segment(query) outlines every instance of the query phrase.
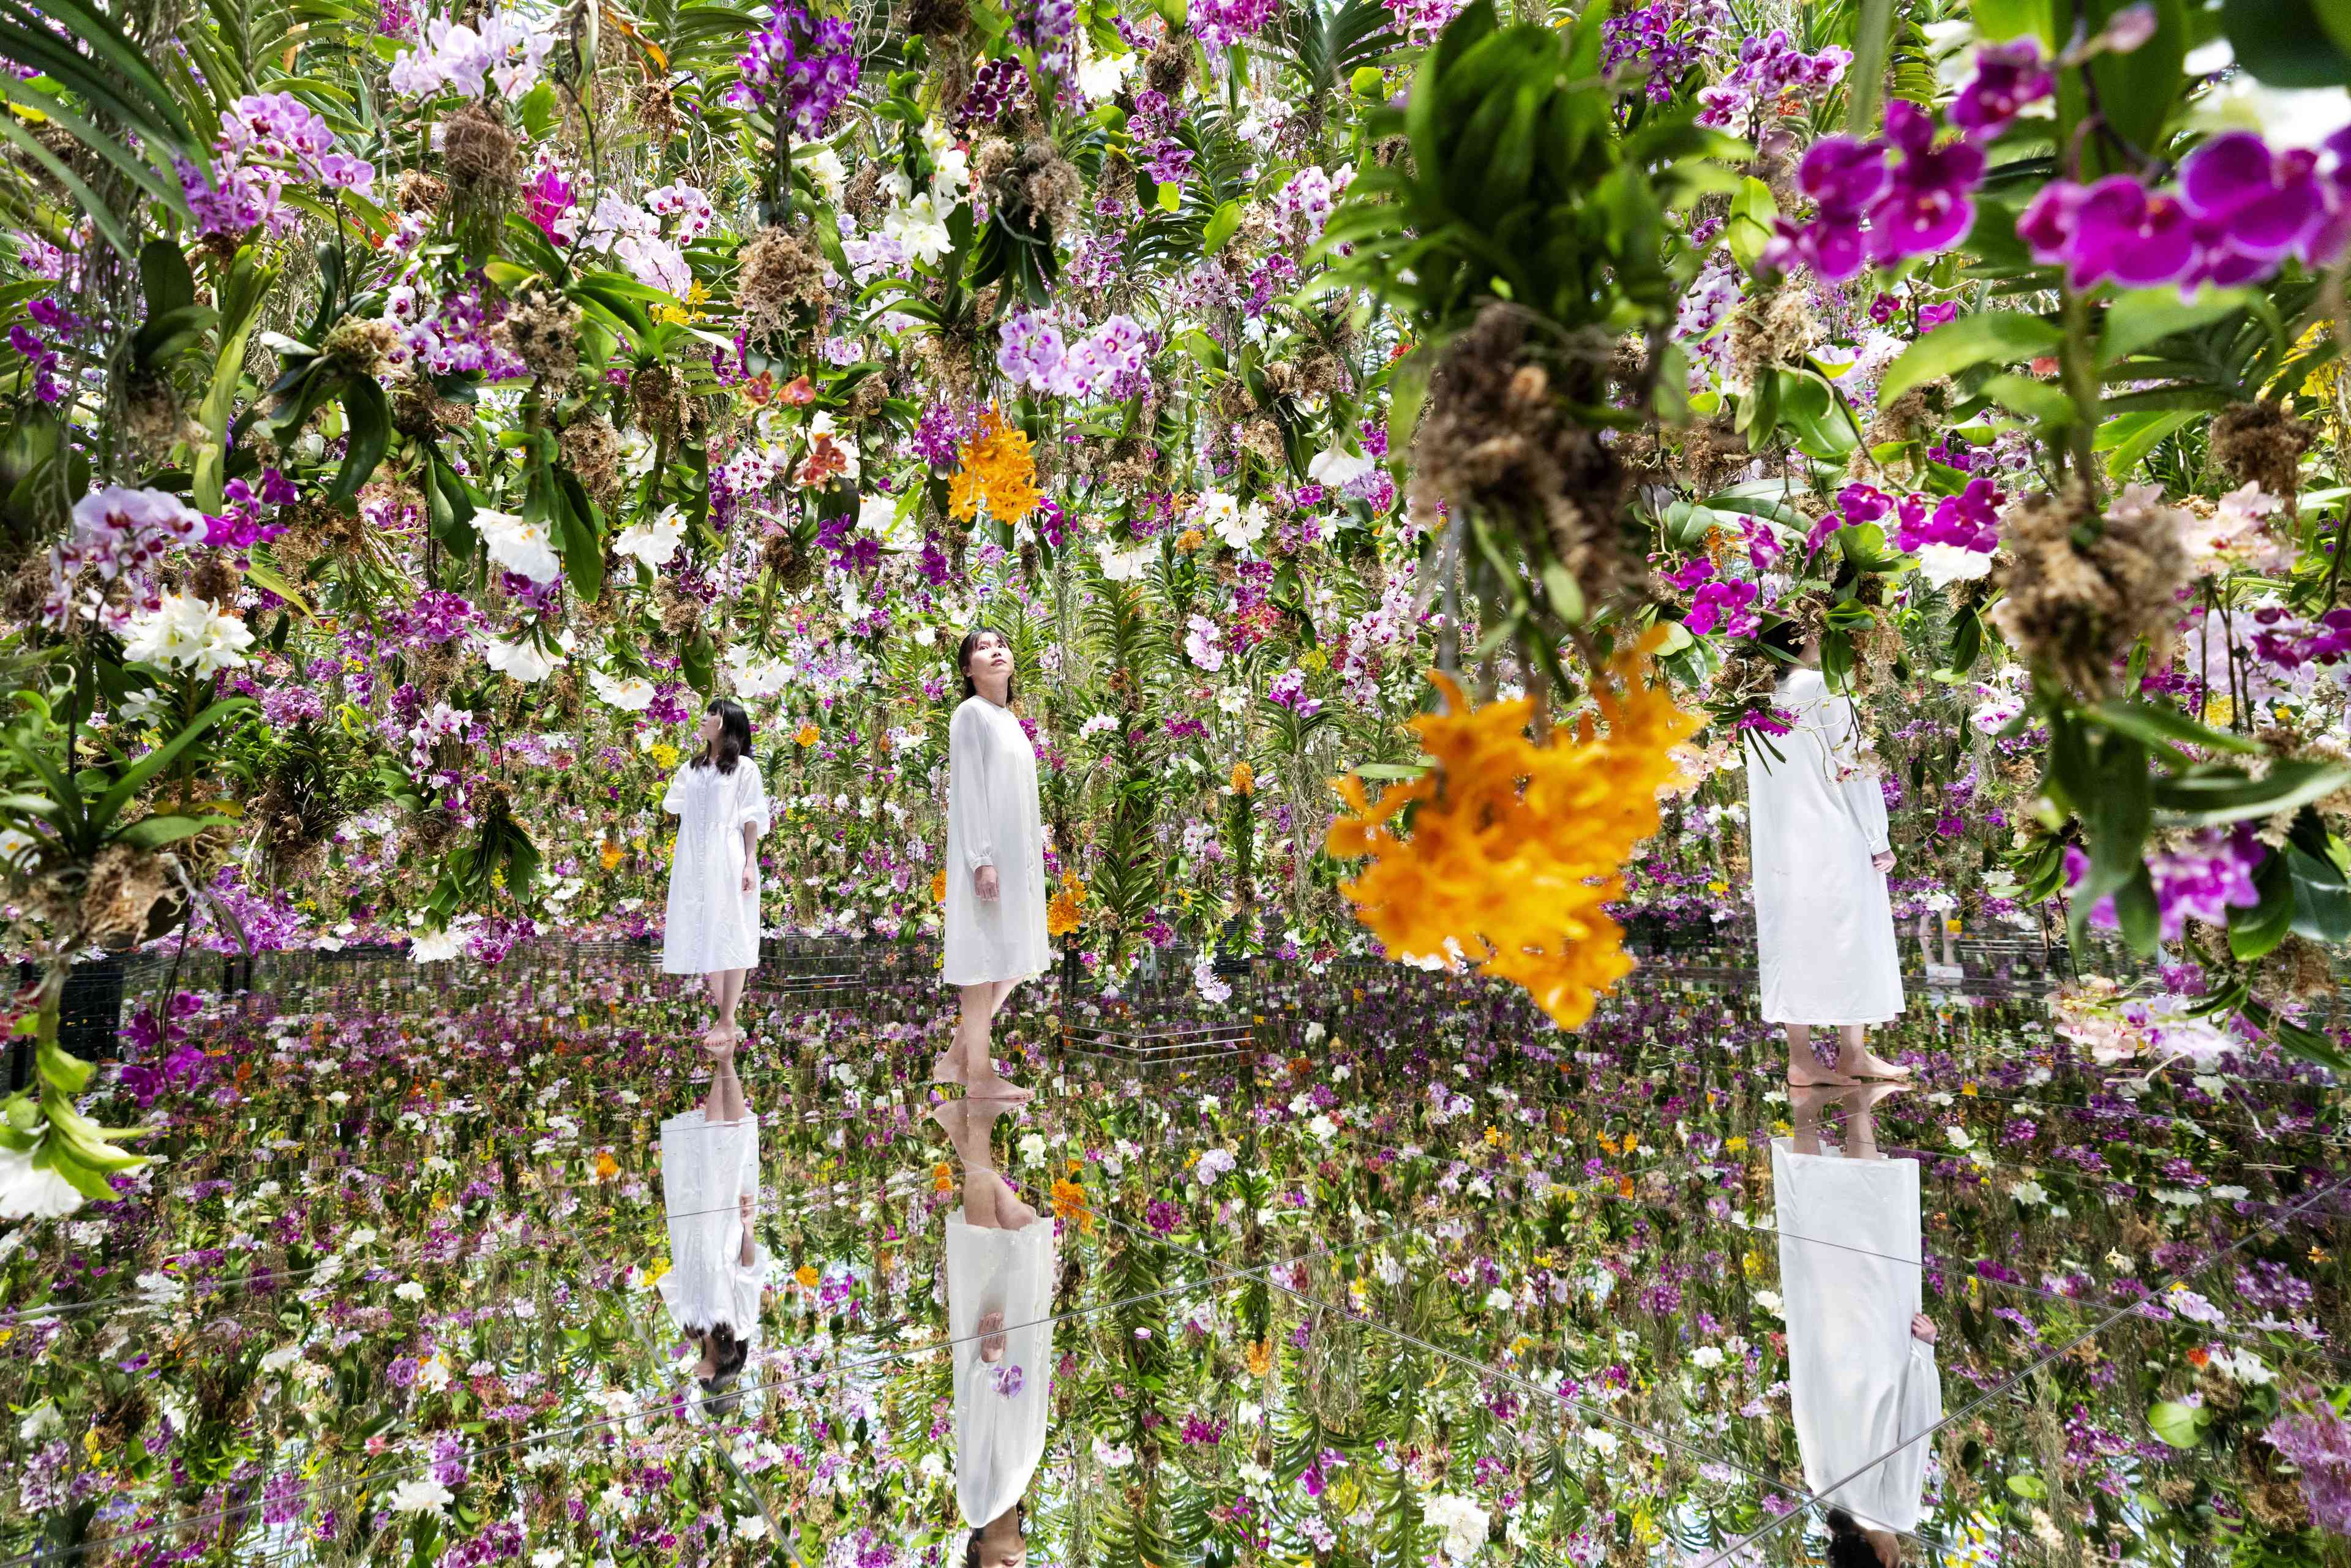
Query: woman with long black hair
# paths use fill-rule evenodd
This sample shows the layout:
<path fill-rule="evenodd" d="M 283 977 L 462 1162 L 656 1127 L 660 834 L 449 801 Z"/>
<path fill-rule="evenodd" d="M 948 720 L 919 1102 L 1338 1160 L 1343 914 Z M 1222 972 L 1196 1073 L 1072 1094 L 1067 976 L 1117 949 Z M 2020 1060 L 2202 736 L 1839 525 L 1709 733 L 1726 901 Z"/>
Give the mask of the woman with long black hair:
<path fill-rule="evenodd" d="M 664 798 L 663 810 L 680 818 L 668 896 L 663 961 L 664 973 L 702 975 L 718 1017 L 704 1038 L 705 1049 L 731 1051 L 743 1036 L 735 1018 L 747 972 L 757 965 L 761 929 L 757 840 L 768 827 L 768 807 L 763 781 L 751 754 L 752 733 L 747 713 L 739 705 L 723 698 L 713 700 L 697 732 L 702 747 L 679 770 Z"/>
<path fill-rule="evenodd" d="M 1019 982 L 1045 971 L 1050 964 L 1043 868 L 1043 838 L 1034 747 L 1010 706 L 1015 698 L 1012 650 L 1002 632 L 985 627 L 966 634 L 956 654 L 967 697 L 956 710 L 950 726 L 943 978 L 958 992 L 958 1023 L 948 1048 L 934 1065 L 934 1081 L 961 1084 L 973 1095 L 1026 1100 L 1031 1092 L 1016 1088 L 997 1072 L 990 1040 L 992 1019 Z"/>

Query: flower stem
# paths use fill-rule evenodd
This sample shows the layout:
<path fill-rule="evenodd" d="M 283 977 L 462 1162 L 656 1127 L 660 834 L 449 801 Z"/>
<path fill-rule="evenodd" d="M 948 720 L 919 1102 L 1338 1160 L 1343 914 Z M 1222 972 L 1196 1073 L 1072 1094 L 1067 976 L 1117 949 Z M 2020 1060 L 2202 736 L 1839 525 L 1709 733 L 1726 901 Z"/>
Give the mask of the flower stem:
<path fill-rule="evenodd" d="M 2072 462 L 2088 497 L 2094 504 L 2098 499 L 2093 442 L 2099 417 L 2098 386 L 2094 365 L 2086 300 L 2079 291 L 2068 287 L 2062 288 L 2064 340 L 2061 352 L 2061 369 L 2066 390 L 2074 406 L 2070 434 Z"/>

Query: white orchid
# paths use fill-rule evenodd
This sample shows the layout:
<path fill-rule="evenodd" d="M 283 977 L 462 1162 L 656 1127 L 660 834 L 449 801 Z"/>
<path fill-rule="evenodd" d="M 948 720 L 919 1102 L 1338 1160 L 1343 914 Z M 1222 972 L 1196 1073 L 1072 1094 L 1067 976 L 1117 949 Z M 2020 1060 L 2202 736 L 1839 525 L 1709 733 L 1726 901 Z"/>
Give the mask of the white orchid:
<path fill-rule="evenodd" d="M 245 652 L 256 640 L 241 617 L 222 612 L 212 601 L 188 593 L 164 594 L 157 609 L 133 621 L 125 643 L 125 656 L 136 662 L 190 669 L 201 676 L 246 664 Z"/>
<path fill-rule="evenodd" d="M 648 567 L 658 570 L 674 557 L 683 539 L 685 525 L 681 510 L 673 505 L 651 520 L 638 522 L 622 530 L 613 542 L 615 553 L 639 560 Z"/>
<path fill-rule="evenodd" d="M 553 549 L 549 532 L 544 521 L 528 521 L 513 514 L 481 508 L 475 513 L 472 525 L 483 538 L 492 561 L 537 583 L 552 582 L 560 573 L 561 562 Z"/>

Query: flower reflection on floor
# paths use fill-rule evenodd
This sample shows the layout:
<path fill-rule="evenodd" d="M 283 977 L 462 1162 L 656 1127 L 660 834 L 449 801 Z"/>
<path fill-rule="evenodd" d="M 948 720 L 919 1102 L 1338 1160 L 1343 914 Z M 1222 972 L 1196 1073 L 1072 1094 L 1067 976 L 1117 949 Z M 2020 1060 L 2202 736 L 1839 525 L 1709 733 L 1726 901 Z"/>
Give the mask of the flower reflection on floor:
<path fill-rule="evenodd" d="M 2328 1395 L 2345 1382 L 2344 1134 L 2335 1099 L 2269 1061 L 2225 1055 L 2145 1080 L 2053 1031 L 2037 998 L 1940 998 L 1884 1035 L 1919 1082 L 1790 1103 L 1748 981 L 1653 967 L 1573 1038 L 1552 1031 L 1515 988 L 1401 969 L 1263 973 L 1218 1011 L 1257 1023 L 1253 1051 L 1142 1068 L 1092 1051 L 1100 1003 L 1019 996 L 998 1036 L 1034 1102 L 929 1113 L 937 991 L 914 969 L 843 991 L 749 995 L 740 1081 L 758 1129 L 751 1241 L 767 1297 L 739 1378 L 709 1398 L 670 1318 L 677 1204 L 662 1157 L 712 1086 L 686 1028 L 695 1002 L 636 952 L 523 949 L 492 987 L 366 961 L 287 967 L 264 994 L 204 1002 L 179 1049 L 227 1052 L 254 1071 L 142 1080 L 167 1156 L 108 1204 L 1 1239 L 1 1559 L 77 1547 L 88 1562 L 771 1563 L 865 1568 L 982 1563 L 1792 1562 L 1829 1552 L 1834 1503 L 1910 1563 L 2206 1562 L 2211 1542 L 2301 1562 L 2340 1517 L 2349 1444 Z M 1887 1217 L 1814 1207 L 1799 1166 L 1905 1195 Z M 1821 1281 L 1896 1292 L 1886 1310 L 1821 1302 Z M 1029 1225 L 973 1228 L 974 1190 Z M 1881 1364 L 1933 1386 L 1858 1393 Z"/>

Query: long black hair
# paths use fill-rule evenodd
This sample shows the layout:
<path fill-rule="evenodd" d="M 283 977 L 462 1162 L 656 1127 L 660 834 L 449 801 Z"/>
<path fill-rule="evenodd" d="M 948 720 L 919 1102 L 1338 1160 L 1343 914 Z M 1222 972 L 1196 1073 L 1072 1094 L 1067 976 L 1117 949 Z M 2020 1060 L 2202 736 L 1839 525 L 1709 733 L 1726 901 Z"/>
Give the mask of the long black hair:
<path fill-rule="evenodd" d="M 1831 1507 L 1825 1520 L 1830 1537 L 1826 1559 L 1831 1568 L 1883 1568 L 1883 1561 L 1861 1525 L 1851 1513 L 1842 1508 Z"/>
<path fill-rule="evenodd" d="M 967 697 L 979 695 L 969 668 L 971 660 L 981 638 L 992 635 L 1004 643 L 1008 653 L 1012 650 L 1008 635 L 991 626 L 979 626 L 967 632 L 959 643 L 956 657 L 956 668 Z M 1006 706 L 1010 706 L 1017 699 L 1017 670 L 1008 676 Z"/>
<path fill-rule="evenodd" d="M 713 1366 L 713 1374 L 701 1384 L 706 1392 L 716 1392 L 733 1381 L 747 1363 L 749 1348 L 748 1341 L 737 1337 L 731 1325 L 720 1323 L 708 1330 L 708 1352 Z"/>
<path fill-rule="evenodd" d="M 991 1521 L 987 1524 L 972 1531 L 967 1542 L 963 1568 L 984 1568 L 985 1561 L 981 1538 L 995 1521 Z M 1025 1536 L 1025 1499 L 1015 1502 L 1012 1511 L 1014 1516 L 1016 1531 Z"/>
<path fill-rule="evenodd" d="M 737 760 L 751 756 L 752 734 L 747 713 L 741 706 L 728 699 L 715 697 L 705 711 L 716 714 L 721 721 L 721 732 L 715 741 L 706 743 L 695 759 L 695 767 L 715 766 L 721 774 L 731 774 Z"/>

